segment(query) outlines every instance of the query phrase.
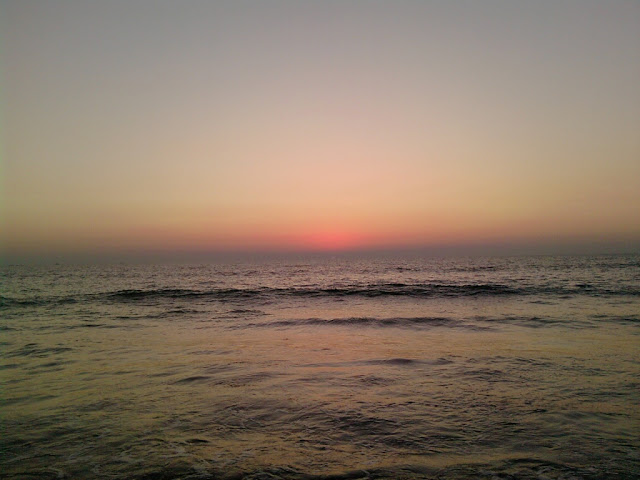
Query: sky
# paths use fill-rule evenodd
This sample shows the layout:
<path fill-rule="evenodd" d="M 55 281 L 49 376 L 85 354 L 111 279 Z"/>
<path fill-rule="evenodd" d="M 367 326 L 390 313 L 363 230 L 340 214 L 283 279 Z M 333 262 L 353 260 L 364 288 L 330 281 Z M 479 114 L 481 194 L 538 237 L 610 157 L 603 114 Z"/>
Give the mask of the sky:
<path fill-rule="evenodd" d="M 640 2 L 574 0 L 508 1 L 481 0 L 459 1 L 216 1 L 113 0 L 100 2 L 65 0 L 0 0 L 0 151 L 1 157 L 0 248 L 3 256 L 116 255 L 120 252 L 332 251 L 359 249 L 520 245 L 613 246 L 640 249 Z"/>

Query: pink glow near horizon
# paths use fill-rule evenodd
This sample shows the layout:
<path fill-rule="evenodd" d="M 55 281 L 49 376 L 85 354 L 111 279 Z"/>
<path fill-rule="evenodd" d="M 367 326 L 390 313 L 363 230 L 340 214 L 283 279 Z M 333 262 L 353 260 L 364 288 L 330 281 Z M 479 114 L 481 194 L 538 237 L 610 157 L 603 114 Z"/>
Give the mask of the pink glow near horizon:
<path fill-rule="evenodd" d="M 640 4 L 620 2 L 605 7 L 596 1 L 508 4 L 491 0 L 486 2 L 445 2 L 255 3 L 250 6 L 229 2 L 176 4 L 172 2 L 94 3 L 71 1 L 61 3 L 7 2 L 2 5 L 4 131 L 2 224 L 0 243 L 4 253 L 106 252 L 124 250 L 326 250 L 513 242 L 626 241 L 640 243 L 640 135 L 640 28 Z"/>

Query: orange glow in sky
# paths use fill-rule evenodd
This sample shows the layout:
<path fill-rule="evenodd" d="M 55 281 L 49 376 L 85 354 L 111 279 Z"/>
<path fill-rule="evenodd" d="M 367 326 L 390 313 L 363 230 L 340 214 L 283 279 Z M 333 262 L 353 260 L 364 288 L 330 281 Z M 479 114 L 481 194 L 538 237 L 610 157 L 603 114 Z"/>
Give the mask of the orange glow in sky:
<path fill-rule="evenodd" d="M 640 2 L 616 2 L 603 7 L 601 2 L 456 2 L 189 2 L 189 9 L 177 2 L 87 2 L 71 0 L 64 2 L 3 2 L 0 6 L 3 110 L 0 221 L 0 252 L 3 256 L 73 252 L 221 250 L 324 250 L 513 242 L 624 241 L 640 246 L 640 88 Z"/>
<path fill-rule="evenodd" d="M 366 240 L 362 235 L 357 233 L 338 230 L 326 230 L 312 233 L 302 239 L 300 243 L 302 246 L 310 250 L 336 251 L 346 249 L 352 249 L 358 247 L 367 246 Z"/>

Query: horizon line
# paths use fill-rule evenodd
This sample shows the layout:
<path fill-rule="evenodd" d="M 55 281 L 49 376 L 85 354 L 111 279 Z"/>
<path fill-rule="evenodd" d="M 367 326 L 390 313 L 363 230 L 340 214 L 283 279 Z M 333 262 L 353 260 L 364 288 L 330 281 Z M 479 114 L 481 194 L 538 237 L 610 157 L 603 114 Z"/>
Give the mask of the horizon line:
<path fill-rule="evenodd" d="M 640 255 L 640 239 L 612 241 L 552 242 L 531 243 L 527 242 L 509 242 L 474 244 L 358 247 L 329 249 L 311 248 L 279 248 L 195 249 L 176 248 L 174 249 L 142 248 L 67 251 L 31 252 L 0 252 L 0 265 L 5 266 L 28 264 L 40 264 L 165 263 L 211 262 L 225 260 L 254 258 L 323 257 L 419 256 L 436 257 L 498 257 L 521 256 L 561 256 Z"/>

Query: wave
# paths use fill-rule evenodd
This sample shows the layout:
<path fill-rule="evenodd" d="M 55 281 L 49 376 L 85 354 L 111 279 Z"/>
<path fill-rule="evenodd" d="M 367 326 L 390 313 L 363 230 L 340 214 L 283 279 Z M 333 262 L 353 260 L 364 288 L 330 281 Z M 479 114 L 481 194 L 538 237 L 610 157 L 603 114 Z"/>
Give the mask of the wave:
<path fill-rule="evenodd" d="M 636 316 L 593 316 L 590 320 L 571 317 L 563 318 L 505 315 L 506 316 L 490 317 L 480 316 L 463 319 L 444 317 L 390 317 L 386 318 L 372 317 L 315 318 L 284 319 L 259 322 L 235 323 L 228 328 L 235 329 L 269 328 L 325 327 L 382 328 L 426 329 L 435 328 L 446 328 L 461 329 L 478 332 L 487 331 L 493 331 L 504 325 L 512 325 L 532 329 L 560 327 L 572 329 L 579 329 L 592 328 L 598 324 L 604 322 L 638 326 L 640 322 L 640 318 Z"/>
<path fill-rule="evenodd" d="M 526 293 L 520 289 L 498 284 L 467 284 L 463 285 L 449 284 L 435 284 L 376 283 L 378 284 L 321 287 L 310 286 L 281 288 L 266 287 L 250 288 L 221 288 L 205 290 L 177 289 L 123 290 L 106 294 L 107 298 L 123 301 L 132 301 L 157 298 L 198 298 L 223 299 L 241 299 L 265 297 L 346 297 L 350 296 L 369 297 L 394 296 L 423 297 L 449 297 L 495 295 L 514 295 Z"/>
<path fill-rule="evenodd" d="M 290 319 L 256 323 L 249 323 L 242 325 L 237 325 L 232 328 L 264 328 L 281 327 L 286 328 L 290 327 L 313 326 L 340 326 L 363 327 L 388 327 L 421 328 L 438 327 L 461 328 L 476 330 L 487 330 L 491 328 L 476 325 L 472 325 L 456 319 L 443 317 L 411 317 L 389 318 L 361 317 L 342 318 L 324 319 L 320 318 Z"/>
<path fill-rule="evenodd" d="M 369 298 L 382 297 L 439 298 L 544 295 L 567 296 L 581 295 L 602 297 L 615 296 L 640 296 L 640 289 L 629 286 L 622 286 L 618 288 L 605 288 L 584 283 L 575 284 L 570 286 L 512 286 L 496 283 L 478 283 L 460 284 L 438 283 L 373 283 L 365 284 L 327 286 L 260 287 L 246 288 L 225 287 L 204 289 L 163 288 L 151 289 L 129 289 L 93 294 L 49 297 L 13 298 L 0 295 L 0 308 L 39 307 L 53 304 L 60 305 L 91 301 L 124 302 L 137 302 L 156 301 L 164 299 L 198 299 L 208 301 L 223 301 L 261 299 L 271 299 L 281 297 L 299 297 L 303 298 L 326 297 L 330 298 L 361 297 Z"/>
<path fill-rule="evenodd" d="M 0 308 L 15 307 L 33 307 L 44 306 L 53 304 L 58 305 L 70 304 L 77 303 L 79 299 L 74 296 L 46 297 L 40 297 L 40 296 L 28 298 L 15 298 L 4 296 L 0 296 Z"/>
<path fill-rule="evenodd" d="M 587 284 L 577 284 L 571 287 L 533 286 L 518 287 L 494 283 L 460 284 L 434 283 L 373 283 L 361 285 L 344 285 L 323 287 L 313 286 L 237 288 L 216 288 L 204 290 L 186 289 L 178 289 L 122 290 L 105 294 L 108 299 L 125 301 L 158 298 L 182 298 L 243 299 L 265 297 L 380 297 L 391 296 L 422 297 L 457 297 L 480 296 L 535 295 L 544 294 L 557 295 L 628 296 L 640 296 L 640 289 L 628 287 L 612 288 L 603 288 Z"/>
<path fill-rule="evenodd" d="M 400 357 L 395 358 L 375 359 L 338 362 L 331 362 L 308 364 L 299 365 L 304 368 L 315 367 L 328 367 L 332 368 L 343 367 L 366 366 L 374 365 L 389 366 L 439 366 L 448 365 L 454 363 L 452 360 L 445 358 L 440 358 L 427 360 L 423 359 L 416 359 Z"/>
<path fill-rule="evenodd" d="M 7 352 L 6 357 L 20 357 L 24 356 L 41 357 L 46 357 L 72 351 L 73 349 L 69 347 L 63 347 L 59 346 L 55 347 L 50 347 L 42 346 L 36 343 L 29 343 L 25 345 Z"/>

